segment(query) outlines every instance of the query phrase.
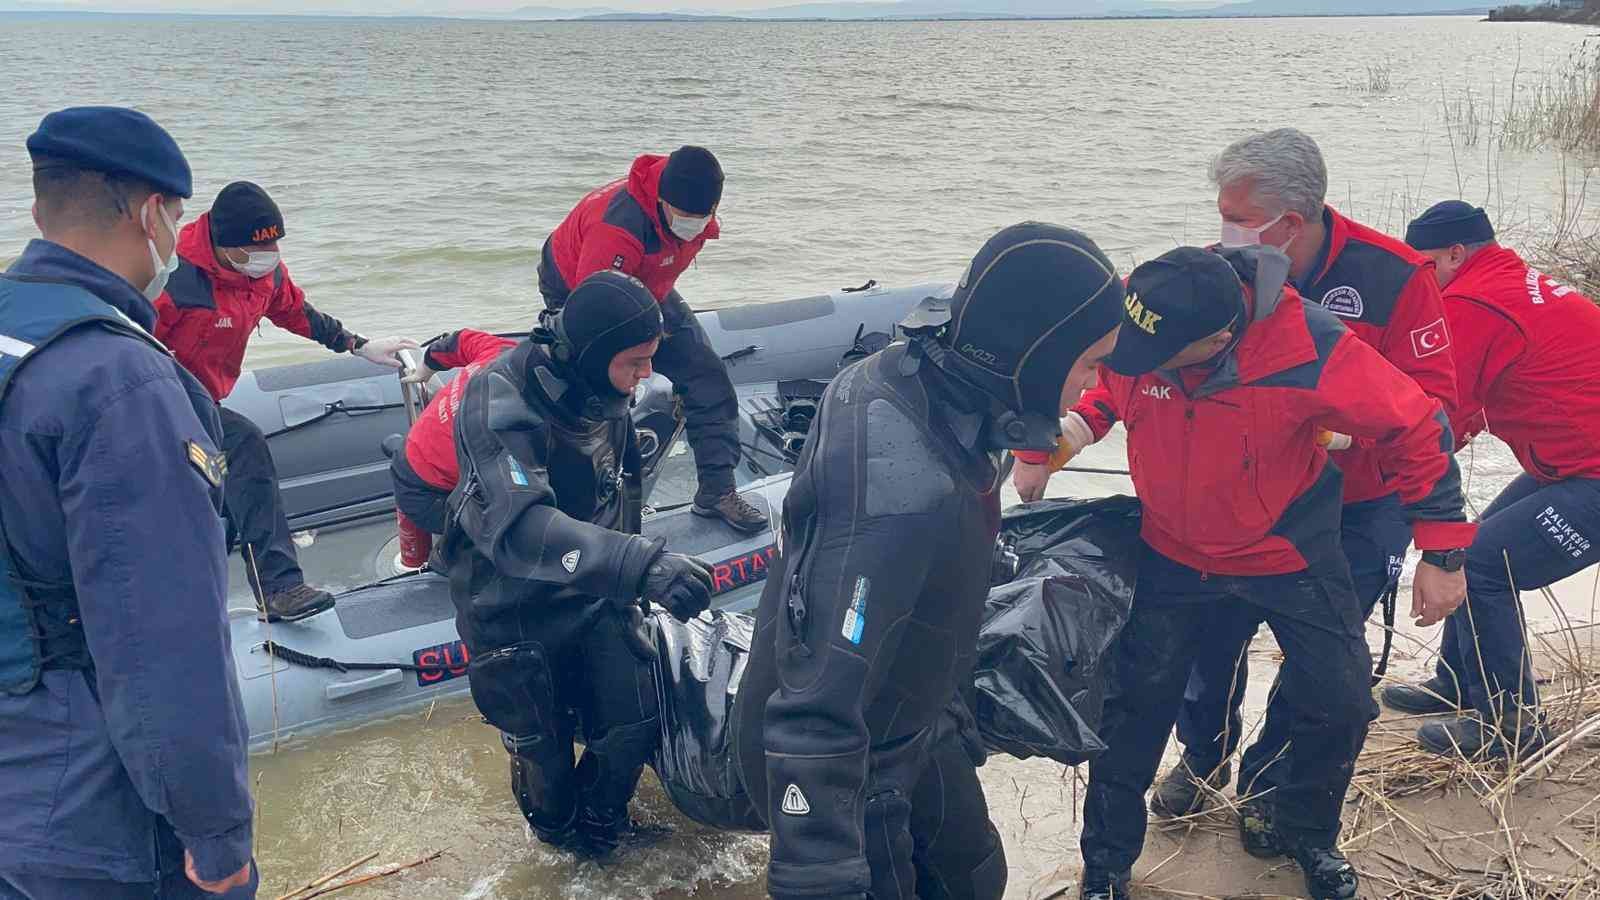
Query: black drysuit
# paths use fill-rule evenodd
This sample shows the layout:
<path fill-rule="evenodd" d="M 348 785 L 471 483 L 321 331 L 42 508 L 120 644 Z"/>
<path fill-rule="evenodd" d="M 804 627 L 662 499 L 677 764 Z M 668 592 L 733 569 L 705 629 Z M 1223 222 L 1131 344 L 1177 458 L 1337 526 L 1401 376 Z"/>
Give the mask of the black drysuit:
<path fill-rule="evenodd" d="M 512 760 L 513 788 L 525 816 L 542 839 L 559 840 L 576 821 L 618 822 L 657 739 L 657 703 L 651 667 L 628 643 L 632 625 L 614 600 L 632 600 L 658 545 L 638 536 L 639 465 L 625 398 L 614 398 L 605 407 L 538 344 L 524 342 L 483 369 L 466 388 L 456 420 L 455 443 L 462 476 L 449 501 L 451 516 L 438 554 L 450 577 L 458 627 L 471 655 L 469 675 L 474 701 L 487 720 L 501 731 Z M 574 713 L 581 722 L 587 749 L 575 770 L 573 764 Z"/>
<path fill-rule="evenodd" d="M 969 684 L 999 518 L 999 457 L 982 449 L 983 427 L 987 403 L 902 344 L 846 368 L 827 389 L 784 505 L 781 547 L 761 600 L 752 652 L 734 713 L 746 790 L 764 811 L 773 834 L 768 886 L 773 897 L 974 898 L 1000 898 L 1007 867 L 975 773 L 983 751 L 965 746 L 950 710 L 962 711 L 957 687 Z"/>

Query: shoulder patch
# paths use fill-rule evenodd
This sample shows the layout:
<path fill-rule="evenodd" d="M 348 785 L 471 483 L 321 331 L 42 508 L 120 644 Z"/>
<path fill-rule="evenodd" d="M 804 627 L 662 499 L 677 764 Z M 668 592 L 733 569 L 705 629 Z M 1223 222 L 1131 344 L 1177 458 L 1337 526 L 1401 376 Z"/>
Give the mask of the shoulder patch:
<path fill-rule="evenodd" d="M 1335 315 L 1346 318 L 1358 319 L 1362 317 L 1365 309 L 1363 298 L 1354 286 L 1342 285 L 1333 288 L 1323 295 L 1320 302 L 1323 307 Z"/>
<path fill-rule="evenodd" d="M 1381 246 L 1353 239 L 1348 241 L 1325 275 L 1305 293 L 1306 297 L 1342 318 L 1361 321 L 1370 325 L 1385 326 L 1392 318 L 1400 297 L 1419 266 Z"/>
<path fill-rule="evenodd" d="M 955 485 L 943 458 L 904 411 L 887 400 L 876 398 L 867 403 L 866 432 L 865 513 L 871 516 L 907 515 L 931 512 L 939 507 L 954 491 Z"/>
<path fill-rule="evenodd" d="M 1441 317 L 1432 322 L 1411 331 L 1410 336 L 1413 350 L 1416 357 L 1420 359 L 1442 352 L 1449 346 L 1449 337 L 1445 319 Z"/>
<path fill-rule="evenodd" d="M 225 455 L 220 453 L 212 454 L 196 441 L 186 440 L 183 444 L 185 454 L 190 463 L 213 488 L 221 488 L 227 468 Z"/>

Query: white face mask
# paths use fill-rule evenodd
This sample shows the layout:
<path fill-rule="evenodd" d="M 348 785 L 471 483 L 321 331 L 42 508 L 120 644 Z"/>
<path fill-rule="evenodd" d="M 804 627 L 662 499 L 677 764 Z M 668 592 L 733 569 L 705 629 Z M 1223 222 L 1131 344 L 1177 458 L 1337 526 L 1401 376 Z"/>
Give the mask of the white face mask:
<path fill-rule="evenodd" d="M 1260 226 L 1252 228 L 1224 220 L 1221 227 L 1221 246 L 1225 248 L 1238 248 L 1258 246 L 1262 244 L 1262 235 L 1285 217 L 1286 211 Z M 1292 240 L 1276 248 L 1283 252 Z"/>
<path fill-rule="evenodd" d="M 695 217 L 672 215 L 670 223 L 670 229 L 680 240 L 691 241 L 697 238 L 705 230 L 713 216 Z"/>
<path fill-rule="evenodd" d="M 142 293 L 148 300 L 155 301 L 162 294 L 169 278 L 179 265 L 180 259 L 176 251 L 178 235 L 176 226 L 167 212 L 164 203 L 157 204 L 163 222 L 171 233 L 173 248 L 169 259 L 164 262 L 161 258 L 153 239 L 146 239 L 154 268 L 154 274 L 151 280 L 143 289 Z M 141 212 L 141 225 L 148 226 L 148 207 L 142 207 Z"/>
<path fill-rule="evenodd" d="M 263 277 L 273 272 L 281 262 L 281 253 L 277 251 L 245 251 L 247 255 L 247 261 L 241 264 L 234 262 L 230 255 L 229 262 L 237 271 L 249 278 L 255 279 Z"/>

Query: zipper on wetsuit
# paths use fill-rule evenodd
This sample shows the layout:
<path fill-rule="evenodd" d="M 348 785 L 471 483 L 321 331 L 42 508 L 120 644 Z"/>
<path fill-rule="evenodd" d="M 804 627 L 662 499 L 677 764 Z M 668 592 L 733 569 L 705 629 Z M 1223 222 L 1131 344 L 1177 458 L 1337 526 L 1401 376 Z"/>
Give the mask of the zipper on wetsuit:
<path fill-rule="evenodd" d="M 805 600 L 801 586 L 801 574 L 809 553 L 814 536 L 811 532 L 814 522 L 808 521 L 805 537 L 802 541 L 799 555 L 795 561 L 789 577 L 786 601 L 786 611 L 792 637 L 794 638 L 796 649 L 804 655 L 809 656 L 811 652 L 807 639 L 808 605 Z"/>

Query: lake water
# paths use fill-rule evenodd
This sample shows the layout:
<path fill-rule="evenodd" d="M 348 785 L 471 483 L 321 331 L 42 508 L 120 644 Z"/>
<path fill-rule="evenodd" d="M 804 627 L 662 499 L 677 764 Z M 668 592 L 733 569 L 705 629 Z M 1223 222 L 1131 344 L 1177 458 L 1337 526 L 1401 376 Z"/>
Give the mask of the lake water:
<path fill-rule="evenodd" d="M 1544 152 L 1500 152 L 1491 119 L 1582 44 L 1586 29 L 1542 25 L 1485 25 L 1468 18 L 1122 22 L 766 24 L 599 24 L 106 17 L 67 19 L 0 15 L 0 262 L 14 256 L 34 232 L 24 139 L 47 110 L 78 103 L 123 103 L 145 109 L 174 132 L 196 171 L 195 215 L 227 181 L 253 179 L 270 189 L 287 217 L 286 262 L 314 304 L 367 335 L 526 326 L 537 307 L 534 270 L 541 241 L 584 191 L 623 174 L 635 153 L 700 142 L 719 153 L 727 173 L 723 239 L 707 249 L 679 286 L 700 307 L 783 299 L 875 279 L 887 284 L 955 278 L 987 234 L 1029 217 L 1072 225 L 1093 235 L 1124 269 L 1179 242 L 1211 242 L 1218 225 L 1205 167 L 1226 142 L 1248 131 L 1293 124 L 1316 136 L 1329 157 L 1332 203 L 1394 233 L 1428 203 L 1459 195 L 1485 204 L 1513 236 L 1537 234 L 1583 169 Z M 444 848 L 448 856 L 408 876 L 347 895 L 499 898 L 630 897 L 689 891 L 720 898 L 761 897 L 764 839 L 715 835 L 682 823 L 653 784 L 642 791 L 641 816 L 677 830 L 604 866 L 575 864 L 529 844 L 506 789 L 504 751 L 463 704 L 257 759 L 265 897 L 377 850 L 388 863 Z M 1059 767 L 994 760 L 983 772 L 993 795 L 1060 798 L 1045 815 L 995 807 L 1013 863 L 1012 895 L 1026 897 L 1030 878 L 1075 858 L 1075 817 Z M 321 349 L 267 325 L 250 348 L 253 365 L 318 358 Z M 1473 493 L 1481 503 L 1514 466 L 1492 445 L 1475 454 Z M 1471 96 L 1484 123 L 1474 142 L 1444 110 Z"/>

